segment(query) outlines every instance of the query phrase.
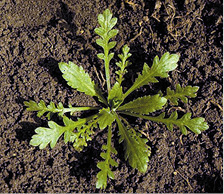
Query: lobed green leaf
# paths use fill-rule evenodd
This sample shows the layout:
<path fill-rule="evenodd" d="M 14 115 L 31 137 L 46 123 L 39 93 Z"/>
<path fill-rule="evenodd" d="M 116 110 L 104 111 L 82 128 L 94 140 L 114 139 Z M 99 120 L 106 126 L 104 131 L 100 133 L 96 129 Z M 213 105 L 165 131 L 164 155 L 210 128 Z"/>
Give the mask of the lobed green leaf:
<path fill-rule="evenodd" d="M 73 148 L 74 146 L 75 150 L 79 151 L 79 152 L 83 150 L 84 146 L 87 146 L 87 141 L 93 140 L 91 136 L 94 134 L 93 128 L 95 128 L 97 127 L 98 115 L 96 114 L 94 115 L 86 118 L 80 119 L 79 118 L 77 122 L 79 123 L 79 124 L 76 129 L 76 131 L 72 134 L 71 138 L 70 138 L 73 143 Z"/>
<path fill-rule="evenodd" d="M 118 111 L 124 111 L 133 112 L 141 114 L 146 114 L 154 112 L 163 108 L 164 105 L 166 104 L 167 100 L 166 98 L 162 97 L 161 98 L 159 94 L 152 96 L 148 96 L 140 97 L 130 102 L 123 105 L 118 108 Z"/>
<path fill-rule="evenodd" d="M 66 144 L 70 139 L 69 135 L 70 137 L 72 134 L 72 129 L 73 131 L 77 124 L 77 123 L 71 120 L 64 116 L 63 119 L 63 120 L 66 125 L 67 126 L 61 126 L 56 123 L 53 121 L 49 121 L 48 124 L 49 128 L 41 127 L 39 127 L 35 130 L 36 134 L 32 136 L 32 138 L 30 142 L 30 145 L 37 146 L 41 149 L 45 148 L 49 143 L 51 148 L 53 148 L 56 144 L 61 135 L 67 131 L 66 135 L 65 136 L 65 140 Z"/>
<path fill-rule="evenodd" d="M 187 135 L 187 128 L 193 132 L 197 134 L 199 134 L 203 131 L 207 130 L 209 127 L 207 123 L 204 118 L 200 117 L 195 118 L 191 118 L 191 113 L 187 113 L 182 116 L 182 117 L 178 119 L 178 115 L 177 111 L 176 111 L 172 113 L 169 118 L 165 118 L 165 113 L 163 113 L 156 117 L 153 117 L 139 114 L 126 112 L 121 112 L 124 114 L 141 118 L 157 122 L 160 122 L 166 125 L 168 129 L 172 131 L 174 126 L 174 125 L 178 126 L 181 131 L 184 135 Z"/>
<path fill-rule="evenodd" d="M 93 134 L 92 128 L 96 126 L 96 122 L 98 122 L 94 119 L 98 116 L 94 115 L 83 119 L 79 119 L 76 121 L 74 121 L 65 116 L 63 116 L 63 121 L 65 125 L 66 126 L 61 126 L 56 123 L 53 121 L 49 121 L 48 124 L 49 128 L 43 127 L 39 127 L 35 130 L 36 134 L 32 136 L 32 138 L 30 142 L 30 145 L 37 146 L 41 149 L 45 148 L 49 143 L 51 148 L 53 148 L 56 144 L 61 135 L 64 133 L 64 139 L 65 143 L 70 142 L 74 142 L 73 147 L 78 151 L 80 151 L 84 148 L 82 147 L 87 145 L 87 141 L 91 140 L 91 139 L 90 135 Z"/>
<path fill-rule="evenodd" d="M 47 112 L 49 113 L 45 116 L 48 118 L 49 121 L 51 116 L 53 113 L 58 113 L 59 116 L 63 117 L 65 113 L 70 112 L 71 115 L 76 112 L 90 110 L 97 110 L 100 108 L 96 107 L 72 107 L 72 105 L 69 105 L 69 108 L 64 108 L 63 104 L 60 101 L 59 104 L 56 106 L 52 101 L 47 107 L 44 101 L 42 100 L 38 103 L 37 103 L 34 101 L 30 100 L 29 102 L 27 101 L 24 102 L 24 105 L 27 106 L 27 110 L 30 111 L 37 111 L 37 116 L 40 117 L 46 113 Z"/>
<path fill-rule="evenodd" d="M 112 14 L 109 9 L 107 9 L 102 13 L 104 14 L 99 14 L 98 17 L 98 23 L 99 23 L 101 27 L 100 28 L 96 28 L 95 31 L 98 35 L 103 36 L 104 36 L 104 33 L 109 31 L 115 26 L 117 22 L 117 18 L 112 18 Z"/>
<path fill-rule="evenodd" d="M 120 120 L 118 116 L 117 115 L 116 120 L 118 125 L 120 138 L 119 141 L 119 143 L 124 142 L 125 158 L 125 159 L 129 161 L 129 163 L 132 167 L 133 168 L 137 168 L 140 172 L 144 172 L 143 173 L 147 171 L 147 169 L 149 158 L 149 150 L 147 145 L 146 144 L 146 140 L 141 138 L 132 128 L 132 130 L 128 130 L 123 124 Z"/>
<path fill-rule="evenodd" d="M 183 124 L 179 126 L 182 132 L 182 133 L 186 135 L 187 134 L 186 130 L 186 127 L 188 128 L 193 132 L 197 134 L 199 134 L 203 131 L 207 130 L 209 127 L 205 121 L 205 119 L 201 117 L 191 119 L 191 115 L 193 114 L 190 113 L 186 113 L 186 114 L 182 116 L 179 120 L 179 121 Z M 183 126 L 187 126 L 185 127 Z"/>
<path fill-rule="evenodd" d="M 25 100 L 24 105 L 27 106 L 26 110 L 29 111 L 35 111 L 39 112 L 37 114 L 38 117 L 41 117 L 44 113 L 48 111 L 48 110 L 44 101 L 42 100 L 38 103 L 34 102 L 36 101 L 28 100 L 30 101 L 26 101 Z"/>
<path fill-rule="evenodd" d="M 112 14 L 109 9 L 108 9 L 104 11 L 104 13 L 99 15 L 98 17 L 98 21 L 100 25 L 100 27 L 99 28 L 95 28 L 95 33 L 99 35 L 102 38 L 96 39 L 96 43 L 100 46 L 107 52 L 111 49 L 116 45 L 116 43 L 115 41 L 109 42 L 110 39 L 114 37 L 118 34 L 118 30 L 116 29 L 111 29 L 116 25 L 117 21 L 117 18 L 112 18 Z"/>
<path fill-rule="evenodd" d="M 164 53 L 161 58 L 160 60 L 158 56 L 157 55 L 154 59 L 153 64 L 151 68 L 151 69 L 154 73 L 154 76 L 157 77 L 161 77 L 163 78 L 168 77 L 168 72 L 173 70 L 176 69 L 178 60 L 179 60 L 179 55 L 175 54 L 169 54 L 169 52 Z"/>
<path fill-rule="evenodd" d="M 104 49 L 104 54 L 101 54 L 101 53 L 97 55 L 99 58 L 104 60 L 104 62 L 106 77 L 107 89 L 109 93 L 110 90 L 110 86 L 111 88 L 110 81 L 110 73 L 109 66 L 110 62 L 114 55 L 114 53 L 109 53 L 110 49 L 114 48 L 116 44 L 116 41 L 109 42 L 111 38 L 115 37 L 117 35 L 118 31 L 117 29 L 111 29 L 116 25 L 117 21 L 117 18 L 112 18 L 112 14 L 109 9 L 106 9 L 103 13 L 98 16 L 98 21 L 100 25 L 100 27 L 95 29 L 95 33 L 96 33 L 102 38 L 96 39 L 96 43 Z"/>
<path fill-rule="evenodd" d="M 122 49 L 122 51 L 123 53 L 117 56 L 119 57 L 121 61 L 117 62 L 116 65 L 121 69 L 117 71 L 116 72 L 117 76 L 118 74 L 117 81 L 121 86 L 121 84 L 124 78 L 123 77 L 125 73 L 127 73 L 126 67 L 129 65 L 129 61 L 127 60 L 131 55 L 131 53 L 129 53 L 130 49 L 127 45 L 124 45 Z"/>
<path fill-rule="evenodd" d="M 112 147 L 111 143 L 112 133 L 111 126 L 109 126 L 108 130 L 107 145 L 103 145 L 101 148 L 107 152 L 103 152 L 99 155 L 105 160 L 98 163 L 97 166 L 100 170 L 100 171 L 97 175 L 97 181 L 96 186 L 97 188 L 101 188 L 105 189 L 107 185 L 107 177 L 114 179 L 114 173 L 111 171 L 110 166 L 118 166 L 117 162 L 113 159 L 111 157 L 111 153 L 117 154 L 117 151 Z"/>
<path fill-rule="evenodd" d="M 161 57 L 160 61 L 158 56 L 155 57 L 153 63 L 152 67 L 150 68 L 146 63 L 144 64 L 142 74 L 139 75 L 130 89 L 125 93 L 124 97 L 126 98 L 130 93 L 139 88 L 143 86 L 148 84 L 150 82 L 154 83 L 159 81 L 154 77 L 159 77 L 163 78 L 168 77 L 168 72 L 173 70 L 177 67 L 177 63 L 179 59 L 179 56 L 176 54 L 169 54 L 169 52 L 167 52 Z"/>
<path fill-rule="evenodd" d="M 167 88 L 167 95 L 165 96 L 164 97 L 168 100 L 175 105 L 178 105 L 178 99 L 182 100 L 185 104 L 186 103 L 188 102 L 188 98 L 186 97 L 191 97 L 193 98 L 197 96 L 196 92 L 198 91 L 199 87 L 195 86 L 192 87 L 192 86 L 181 87 L 179 83 L 178 85 L 177 83 L 176 90 L 172 90 L 169 88 Z"/>
<path fill-rule="evenodd" d="M 62 62 L 58 64 L 60 69 L 63 74 L 63 78 L 67 81 L 68 85 L 77 90 L 91 96 L 95 96 L 99 98 L 100 101 L 106 103 L 104 98 L 102 95 L 102 93 L 99 88 L 91 79 L 88 73 L 86 73 L 82 67 L 83 66 L 78 66 L 75 64 L 71 62 L 68 63 Z"/>

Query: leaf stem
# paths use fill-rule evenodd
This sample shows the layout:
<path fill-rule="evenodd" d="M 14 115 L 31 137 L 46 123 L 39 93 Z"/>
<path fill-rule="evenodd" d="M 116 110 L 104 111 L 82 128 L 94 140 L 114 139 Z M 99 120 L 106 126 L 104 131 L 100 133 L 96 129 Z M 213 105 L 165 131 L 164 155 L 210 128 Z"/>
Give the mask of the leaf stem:
<path fill-rule="evenodd" d="M 64 109 L 57 108 L 53 110 L 52 110 L 47 107 L 46 110 L 46 111 L 54 113 L 59 113 L 59 115 L 63 115 L 68 112 L 74 113 L 75 112 L 83 111 L 92 110 L 98 110 L 101 108 L 99 107 L 77 107 L 63 108 Z"/>
<path fill-rule="evenodd" d="M 106 49 L 105 47 L 104 50 L 105 55 L 104 53 L 105 57 L 104 59 L 105 65 L 105 70 L 106 78 L 107 86 L 108 94 L 110 92 L 111 88 L 110 82 L 110 78 L 109 63 L 109 55 L 108 42 L 106 45 Z"/>
<path fill-rule="evenodd" d="M 177 120 L 173 121 L 175 120 L 171 120 L 168 118 L 155 117 L 143 115 L 142 114 L 138 114 L 129 112 L 122 111 L 120 112 L 119 113 L 131 116 L 138 117 L 143 119 L 150 120 L 156 122 L 161 122 L 165 124 L 169 124 L 172 123 L 176 125 L 180 125 L 180 122 Z"/>
<path fill-rule="evenodd" d="M 111 146 L 112 132 L 112 128 L 110 124 L 108 127 L 108 132 L 107 143 L 108 151 L 107 149 L 107 154 L 108 158 L 107 159 L 107 163 L 109 163 L 110 154 L 111 150 Z"/>
<path fill-rule="evenodd" d="M 72 107 L 70 108 L 65 108 L 62 110 L 63 114 L 69 112 L 77 112 L 81 111 L 94 110 L 98 110 L 101 108 L 99 107 Z M 61 110 L 58 110 L 58 112 L 61 112 Z"/>

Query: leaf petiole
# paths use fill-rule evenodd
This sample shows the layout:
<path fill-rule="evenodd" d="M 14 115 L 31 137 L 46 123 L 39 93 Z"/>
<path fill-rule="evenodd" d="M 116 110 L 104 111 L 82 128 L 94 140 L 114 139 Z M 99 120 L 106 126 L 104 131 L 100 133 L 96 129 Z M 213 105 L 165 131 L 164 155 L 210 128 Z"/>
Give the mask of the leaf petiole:
<path fill-rule="evenodd" d="M 99 107 L 72 107 L 70 108 L 64 108 L 63 110 L 57 109 L 56 108 L 55 112 L 61 112 L 61 114 L 66 114 L 64 113 L 71 112 L 72 113 L 81 111 L 94 110 L 98 110 L 101 108 Z"/>
<path fill-rule="evenodd" d="M 161 122 L 165 124 L 168 124 L 169 121 L 166 121 L 166 119 L 162 119 L 157 117 L 147 116 L 146 115 L 138 114 L 130 112 L 124 111 L 119 111 L 120 114 L 123 114 L 131 116 L 140 118 L 153 121 L 157 122 Z"/>
<path fill-rule="evenodd" d="M 106 47 L 104 50 L 105 54 L 104 63 L 105 61 L 105 71 L 106 77 L 107 87 L 108 93 L 109 93 L 111 89 L 110 78 L 109 63 L 110 62 L 109 57 L 109 49 L 107 48 L 107 44 L 105 45 Z"/>

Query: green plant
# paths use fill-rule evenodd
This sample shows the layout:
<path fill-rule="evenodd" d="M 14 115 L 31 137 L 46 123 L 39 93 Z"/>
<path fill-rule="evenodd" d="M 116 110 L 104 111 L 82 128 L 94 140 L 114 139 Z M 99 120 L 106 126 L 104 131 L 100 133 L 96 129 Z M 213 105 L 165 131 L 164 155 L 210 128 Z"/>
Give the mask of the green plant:
<path fill-rule="evenodd" d="M 197 134 L 209 128 L 203 117 L 191 118 L 191 113 L 187 113 L 179 117 L 177 111 L 173 112 L 169 117 L 165 117 L 165 113 L 155 116 L 149 116 L 149 114 L 162 109 L 166 106 L 169 101 L 177 106 L 179 99 L 186 103 L 189 97 L 195 97 L 199 88 L 195 86 L 182 87 L 178 84 L 175 90 L 167 89 L 166 96 L 161 93 L 155 95 L 140 97 L 130 102 L 123 103 L 127 96 L 137 89 L 149 83 L 155 83 L 159 81 L 155 77 L 165 78 L 168 77 L 168 72 L 176 69 L 179 58 L 178 54 L 172 54 L 166 53 L 160 58 L 156 56 L 151 67 L 144 63 L 142 74 L 139 74 L 133 85 L 126 91 L 124 91 L 122 85 L 129 63 L 128 58 L 131 56 L 128 45 L 124 45 L 122 49 L 122 54 L 118 55 L 120 61 L 116 63 L 118 69 L 116 72 L 116 81 L 111 89 L 109 66 L 110 62 L 114 55 L 110 50 L 115 47 L 116 42 L 110 40 L 117 35 L 118 30 L 113 28 L 117 22 L 117 18 L 113 18 L 111 13 L 108 9 L 98 16 L 98 20 L 100 27 L 94 30 L 100 37 L 95 41 L 99 46 L 103 48 L 103 53 L 99 53 L 97 56 L 104 61 L 107 87 L 108 96 L 106 98 L 99 86 L 91 80 L 90 76 L 86 73 L 82 67 L 71 62 L 67 63 L 63 62 L 59 63 L 59 67 L 63 75 L 69 86 L 88 95 L 97 97 L 103 107 L 74 107 L 70 105 L 65 109 L 61 102 L 57 106 L 52 102 L 47 106 L 42 100 L 38 103 L 32 101 L 24 102 L 28 111 L 37 111 L 37 116 L 45 115 L 49 120 L 52 114 L 56 113 L 63 119 L 64 125 L 63 127 L 52 121 L 47 122 L 49 127 L 39 127 L 35 130 L 36 134 L 32 136 L 30 144 L 34 146 L 39 146 L 40 150 L 44 148 L 49 144 L 52 149 L 63 134 L 65 143 L 72 142 L 75 150 L 80 151 L 87 145 L 87 142 L 91 140 L 94 133 L 94 128 L 98 127 L 102 130 L 107 128 L 108 132 L 106 145 L 102 146 L 102 153 L 99 155 L 104 159 L 96 165 L 100 170 L 97 176 L 96 188 L 106 188 L 107 184 L 107 177 L 114 179 L 114 174 L 110 169 L 119 165 L 113 158 L 117 153 L 111 142 L 112 136 L 112 128 L 116 123 L 118 127 L 119 143 L 123 143 L 124 146 L 125 158 L 133 168 L 137 168 L 142 173 L 146 172 L 150 154 L 150 148 L 147 144 L 147 139 L 142 137 L 141 133 L 133 128 L 122 115 L 127 115 L 157 122 L 165 124 L 168 129 L 172 131 L 174 125 L 178 126 L 183 134 L 187 135 L 187 128 Z M 75 111 L 98 110 L 97 113 L 85 118 L 80 118 L 73 120 L 66 113 L 73 115 Z"/>

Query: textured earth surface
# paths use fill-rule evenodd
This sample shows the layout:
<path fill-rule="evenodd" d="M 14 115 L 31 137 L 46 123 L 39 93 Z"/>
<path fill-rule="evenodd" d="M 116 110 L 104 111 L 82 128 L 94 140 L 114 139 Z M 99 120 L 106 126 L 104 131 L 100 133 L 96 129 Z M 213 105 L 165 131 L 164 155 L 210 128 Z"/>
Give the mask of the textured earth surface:
<path fill-rule="evenodd" d="M 221 0 L 163 0 L 152 1 L 142 0 L 84 0 L 31 0 L 27 1 L 19 0 L 1 0 L 0 5 L 0 153 L 0 192 L 110 192 L 222 192 L 223 186 L 223 148 L 223 116 L 222 103 L 223 79 L 222 75 L 223 47 L 222 29 L 223 21 L 223 6 Z M 119 42 L 114 52 L 120 52 L 122 46 L 127 43 L 130 47 L 132 55 L 130 59 L 132 64 L 128 69 L 129 73 L 126 77 L 125 88 L 130 87 L 135 78 L 137 72 L 141 72 L 144 62 L 151 64 L 153 59 L 157 55 L 161 56 L 164 52 L 179 53 L 181 57 L 176 70 L 171 73 L 169 79 L 161 79 L 159 84 L 151 84 L 130 95 L 130 100 L 138 96 L 155 93 L 160 90 L 164 92 L 167 86 L 173 88 L 178 83 L 183 86 L 190 85 L 196 85 L 200 87 L 197 97 L 189 100 L 189 104 L 181 104 L 175 108 L 180 112 L 184 110 L 192 112 L 194 117 L 204 117 L 209 125 L 209 129 L 198 136 L 190 132 L 187 136 L 182 136 L 179 130 L 175 128 L 173 132 L 168 131 L 164 125 L 141 120 L 131 120 L 132 125 L 140 128 L 147 134 L 152 151 L 147 172 L 143 175 L 128 165 L 124 158 L 122 145 L 118 144 L 117 128 L 114 128 L 114 144 L 118 152 L 117 159 L 119 166 L 114 169 L 116 180 L 109 180 L 107 188 L 101 191 L 95 188 L 96 176 L 99 170 L 96 165 L 100 159 L 100 150 L 102 143 L 106 142 L 106 131 L 100 132 L 81 153 L 75 151 L 71 144 L 64 144 L 61 138 L 53 149 L 48 148 L 41 150 L 28 144 L 36 127 L 47 126 L 47 120 L 43 118 L 38 118 L 35 113 L 27 112 L 23 104 L 25 100 L 32 100 L 58 103 L 62 102 L 65 106 L 70 103 L 77 106 L 92 106 L 98 104 L 94 99 L 76 91 L 69 87 L 63 79 L 58 67 L 58 61 L 71 61 L 83 66 L 96 82 L 103 83 L 103 79 L 100 75 L 101 81 L 97 80 L 97 73 L 104 72 L 103 65 L 96 55 L 99 48 L 95 42 L 97 35 L 93 32 L 97 24 L 96 16 L 108 7 L 118 19 L 119 36 L 115 39 Z M 113 60 L 112 71 L 116 68 Z"/>

